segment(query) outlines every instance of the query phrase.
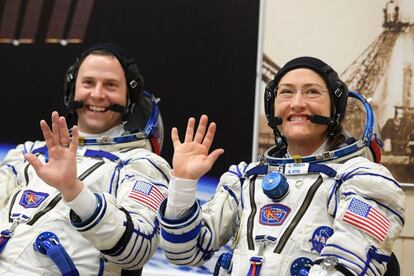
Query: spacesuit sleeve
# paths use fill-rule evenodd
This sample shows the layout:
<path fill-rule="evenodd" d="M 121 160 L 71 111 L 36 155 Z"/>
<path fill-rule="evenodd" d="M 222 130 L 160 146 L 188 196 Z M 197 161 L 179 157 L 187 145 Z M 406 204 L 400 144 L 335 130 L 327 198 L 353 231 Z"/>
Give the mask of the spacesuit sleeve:
<path fill-rule="evenodd" d="M 30 141 L 23 144 L 18 145 L 16 148 L 9 150 L 3 160 L 1 161 L 0 166 L 0 209 L 4 208 L 11 196 L 19 190 L 21 186 L 25 185 L 25 179 L 23 174 L 24 170 L 29 164 L 24 157 L 24 153 L 31 152 L 36 145 L 36 143 Z"/>
<path fill-rule="evenodd" d="M 404 224 L 405 200 L 405 194 L 398 183 L 384 166 L 371 162 L 361 156 L 348 161 L 338 170 L 339 176 L 332 188 L 328 202 L 328 213 L 334 217 L 334 233 L 327 241 L 321 253 L 321 257 L 334 256 L 349 270 L 360 275 L 382 275 L 385 271 L 392 252 L 393 244 L 401 232 Z M 314 272 L 318 268 L 314 267 L 308 275 L 321 275 Z"/>
<path fill-rule="evenodd" d="M 118 179 L 117 185 L 111 193 L 94 193 L 98 203 L 95 211 L 89 219 L 83 221 L 72 211 L 70 212 L 71 222 L 74 227 L 99 250 L 103 253 L 107 260 L 120 266 L 125 270 L 135 270 L 142 267 L 156 251 L 159 241 L 159 225 L 156 214 L 161 202 L 166 198 L 170 171 L 170 167 L 164 159 L 150 152 L 142 150 L 138 152 L 131 151 L 130 159 L 119 165 L 117 172 L 113 176 Z"/>
<path fill-rule="evenodd" d="M 227 243 L 237 230 L 238 220 L 238 209 L 240 202 L 241 184 L 243 181 L 243 173 L 246 169 L 246 165 L 243 161 L 238 166 L 234 165 L 225 173 L 221 177 L 215 193 L 213 197 L 201 207 L 198 201 L 189 209 L 185 216 L 178 219 L 166 219 L 165 212 L 166 201 L 163 202 L 158 215 L 161 227 L 161 242 L 160 244 L 164 251 L 166 258 L 172 263 L 179 265 L 200 265 L 207 261 L 213 256 L 214 252 Z"/>

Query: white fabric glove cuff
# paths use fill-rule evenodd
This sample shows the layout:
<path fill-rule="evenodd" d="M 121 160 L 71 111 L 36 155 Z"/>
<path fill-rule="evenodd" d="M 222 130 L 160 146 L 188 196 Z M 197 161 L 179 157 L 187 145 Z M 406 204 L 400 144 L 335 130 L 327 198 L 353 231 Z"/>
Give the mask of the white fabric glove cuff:
<path fill-rule="evenodd" d="M 84 185 L 82 190 L 78 196 L 73 200 L 69 202 L 64 201 L 65 204 L 71 209 L 80 217 L 82 221 L 84 221 L 92 216 L 96 209 L 98 204 L 97 200 L 94 194 Z"/>
<path fill-rule="evenodd" d="M 197 179 L 181 179 L 171 175 L 170 183 L 169 184 L 167 204 L 165 212 L 165 217 L 169 219 L 176 219 L 182 217 L 188 209 L 192 207 L 196 199 Z"/>

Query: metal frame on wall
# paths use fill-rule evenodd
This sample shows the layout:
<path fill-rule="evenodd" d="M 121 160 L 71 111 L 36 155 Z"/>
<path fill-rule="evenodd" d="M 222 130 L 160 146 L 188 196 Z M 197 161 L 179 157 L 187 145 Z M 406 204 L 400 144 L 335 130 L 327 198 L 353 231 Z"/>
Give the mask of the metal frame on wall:
<path fill-rule="evenodd" d="M 343 1 L 316 0 L 302 1 L 263 0 L 264 11 L 261 15 L 263 39 L 260 59 L 261 63 L 256 82 L 256 98 L 259 103 L 256 107 L 255 120 L 255 141 L 252 158 L 262 154 L 274 143 L 273 134 L 267 125 L 263 108 L 263 95 L 265 84 L 270 81 L 284 63 L 297 56 L 309 55 L 321 58 L 334 67 L 351 90 L 357 91 L 365 96 L 373 107 L 378 122 L 379 132 L 384 144 L 381 163 L 389 169 L 400 183 L 414 184 L 414 102 L 414 2 L 409 0 L 370 0 L 361 2 L 357 0 Z M 344 127 L 356 137 L 361 133 L 364 123 L 359 106 L 350 101 Z"/>

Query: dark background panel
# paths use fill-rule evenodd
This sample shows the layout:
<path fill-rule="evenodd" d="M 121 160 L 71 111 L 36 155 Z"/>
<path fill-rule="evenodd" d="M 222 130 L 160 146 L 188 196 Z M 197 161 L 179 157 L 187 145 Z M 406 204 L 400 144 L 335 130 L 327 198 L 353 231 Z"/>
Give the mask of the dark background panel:
<path fill-rule="evenodd" d="M 224 147 L 225 153 L 216 163 L 210 175 L 217 176 L 226 170 L 230 164 L 244 160 L 248 162 L 251 158 L 256 66 L 259 0 L 176 0 L 172 1 L 158 0 L 147 1 L 139 0 L 118 1 L 100 0 L 95 2 L 84 41 L 80 44 L 70 44 L 66 46 L 45 43 L 46 32 L 54 0 L 44 0 L 43 8 L 35 43 L 16 46 L 9 44 L 0 44 L 0 85 L 2 92 L 2 107 L 0 111 L 0 142 L 9 143 L 19 143 L 26 140 L 42 139 L 39 124 L 40 119 L 49 119 L 51 111 L 56 110 L 64 113 L 63 98 L 63 80 L 66 69 L 85 48 L 95 43 L 107 41 L 116 43 L 127 50 L 136 60 L 145 79 L 145 89 L 161 98 L 160 106 L 164 121 L 165 135 L 162 155 L 171 162 L 172 146 L 169 136 L 171 128 L 175 126 L 184 131 L 188 116 L 198 117 L 204 113 L 218 123 L 218 131 L 213 147 Z M 4 0 L 0 0 L 0 13 L 3 9 Z"/>

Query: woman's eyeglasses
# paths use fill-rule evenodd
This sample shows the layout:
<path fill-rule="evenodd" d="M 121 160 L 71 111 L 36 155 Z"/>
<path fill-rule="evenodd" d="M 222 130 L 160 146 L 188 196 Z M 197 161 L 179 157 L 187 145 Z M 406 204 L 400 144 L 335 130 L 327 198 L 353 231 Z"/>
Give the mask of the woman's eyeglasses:
<path fill-rule="evenodd" d="M 312 86 L 306 87 L 302 89 L 297 88 L 288 86 L 284 86 L 282 85 L 276 89 L 276 97 L 283 100 L 291 100 L 295 97 L 296 93 L 301 93 L 304 98 L 308 100 L 315 100 L 320 99 L 323 95 L 323 93 L 327 93 L 328 91 L 318 87 L 316 86 Z"/>

